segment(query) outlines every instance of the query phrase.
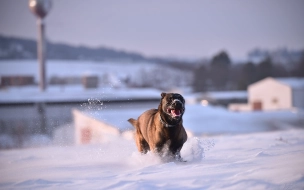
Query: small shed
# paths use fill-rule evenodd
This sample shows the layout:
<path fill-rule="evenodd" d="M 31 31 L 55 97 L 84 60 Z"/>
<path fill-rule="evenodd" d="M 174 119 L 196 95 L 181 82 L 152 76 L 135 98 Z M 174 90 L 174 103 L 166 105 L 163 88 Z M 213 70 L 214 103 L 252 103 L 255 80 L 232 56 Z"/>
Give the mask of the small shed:
<path fill-rule="evenodd" d="M 252 84 L 248 88 L 248 104 L 233 104 L 229 105 L 229 109 L 235 111 L 240 111 L 261 110 L 282 110 L 291 109 L 295 107 L 298 108 L 304 108 L 304 78 L 275 78 L 269 77 Z"/>
<path fill-rule="evenodd" d="M 120 136 L 120 131 L 116 128 L 113 126 L 103 122 L 95 119 L 87 115 L 80 111 L 76 109 L 72 111 L 73 113 L 75 129 L 75 143 L 78 144 L 90 144 L 103 143 L 111 141 L 116 138 Z"/>

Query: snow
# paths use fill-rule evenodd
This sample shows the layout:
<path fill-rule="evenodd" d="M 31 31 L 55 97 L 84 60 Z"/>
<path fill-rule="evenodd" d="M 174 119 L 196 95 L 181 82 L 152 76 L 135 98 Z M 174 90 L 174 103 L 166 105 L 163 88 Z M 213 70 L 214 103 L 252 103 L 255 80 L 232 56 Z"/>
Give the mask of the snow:
<path fill-rule="evenodd" d="M 158 99 L 161 92 L 155 89 L 149 88 L 138 89 L 126 88 L 118 88 L 104 87 L 100 87 L 96 89 L 86 89 L 80 85 L 67 85 L 63 87 L 59 85 L 52 85 L 47 88 L 45 92 L 40 91 L 37 86 L 11 87 L 0 91 L 0 103 L 22 103 L 45 102 L 87 102 L 91 98 L 98 98 L 104 101 L 125 100 L 148 99 Z"/>
<path fill-rule="evenodd" d="M 118 139 L 107 144 L 79 146 L 34 148 L 28 149 L 0 151 L 0 189 L 7 189 L 134 189 L 300 189 L 304 188 L 304 130 L 296 130 L 292 130 L 241 135 L 208 137 L 203 138 L 191 137 L 184 146 L 181 155 L 188 161 L 184 163 L 174 162 L 163 163 L 154 154 L 141 155 L 137 152 L 134 142 L 123 138 Z"/>
<path fill-rule="evenodd" d="M 192 74 L 191 72 L 182 70 L 168 66 L 162 65 L 160 68 L 160 65 L 156 63 L 142 62 L 118 62 L 111 61 L 99 62 L 79 60 L 48 60 L 46 63 L 46 77 L 47 81 L 57 77 L 75 78 L 79 78 L 90 75 L 99 77 L 99 85 L 115 87 L 125 87 L 126 85 L 133 86 L 151 86 L 159 88 L 173 88 L 177 86 L 183 86 L 191 84 Z M 0 60 L 0 76 L 34 76 L 36 83 L 38 83 L 38 64 L 36 60 Z"/>
<path fill-rule="evenodd" d="M 213 99 L 219 100 L 222 99 L 247 99 L 247 91 L 221 91 L 217 92 L 210 92 L 204 93 L 204 96 L 209 97 Z"/>
<path fill-rule="evenodd" d="M 95 75 L 99 76 L 105 73 L 121 74 L 130 73 L 146 68 L 147 69 L 151 69 L 155 66 L 150 63 L 144 62 L 132 63 L 134 62 L 127 63 L 129 62 L 99 62 L 79 60 L 48 60 L 46 63 L 46 77 L 49 78 L 53 76 L 76 76 L 91 75 Z M 11 75 L 31 75 L 38 79 L 38 62 L 35 60 L 0 60 L 0 75 L 6 76 Z M 124 72 L 120 72 L 122 69 Z"/>
<path fill-rule="evenodd" d="M 162 162 L 159 157 L 150 153 L 142 155 L 138 152 L 133 139 L 122 135 L 107 143 L 101 144 L 74 146 L 76 145 L 55 145 L 50 143 L 50 139 L 37 135 L 28 142 L 29 146 L 40 141 L 43 147 L 22 149 L 0 150 L 0 189 L 116 189 L 120 190 L 127 189 L 300 189 L 304 188 L 304 136 L 303 123 L 298 127 L 292 127 L 293 122 L 304 119 L 302 110 L 270 112 L 264 112 L 242 113 L 230 112 L 223 108 L 211 106 L 204 106 L 197 104 L 187 104 L 184 119 L 185 128 L 193 133 L 184 145 L 180 155 L 188 162 Z M 143 107 L 117 105 L 119 109 L 107 109 L 106 104 L 100 104 L 93 100 L 97 105 L 88 105 L 87 113 L 97 118 L 102 119 L 115 126 L 131 126 L 125 121 L 130 117 L 136 117 L 143 111 Z M 276 131 L 271 126 L 278 125 Z M 214 134 L 208 136 L 203 134 Z M 102 107 L 98 108 L 97 104 Z"/>
<path fill-rule="evenodd" d="M 247 112 L 243 113 L 231 112 L 222 107 L 195 105 L 196 96 L 187 93 L 186 97 L 187 103 L 184 118 L 184 127 L 191 133 L 181 152 L 182 157 L 188 162 L 163 162 L 156 156 L 151 153 L 144 155 L 139 154 L 133 139 L 122 135 L 107 143 L 101 144 L 76 146 L 64 144 L 57 145 L 47 136 L 36 134 L 25 145 L 33 148 L 0 150 L 0 189 L 122 189 L 284 189 L 304 189 L 304 131 L 303 126 L 304 111 L 299 109 L 268 112 Z M 133 128 L 126 121 L 129 117 L 137 118 L 146 108 L 120 104 L 117 109 L 107 108 L 106 100 L 112 100 L 150 98 L 159 98 L 160 91 L 152 89 L 146 89 L 142 90 L 125 88 L 101 87 L 97 89 L 85 90 L 79 85 L 51 86 L 43 93 L 36 87 L 7 88 L 0 91 L 0 102 L 33 102 L 85 101 L 86 113 L 95 118 L 106 122 L 122 130 Z M 58 61 L 57 64 L 62 66 L 52 71 L 51 67 L 48 74 L 67 75 L 98 74 L 104 66 L 91 63 L 91 69 L 84 71 L 82 67 L 75 65 L 72 70 L 68 64 Z M 0 74 L 15 74 L 15 70 L 21 74 L 35 74 L 36 67 L 31 60 L 20 69 L 20 62 L 0 63 Z M 212 94 L 218 98 L 230 96 L 246 97 L 245 92 L 233 92 Z M 13 143 L 13 139 L 8 136 L 0 134 L 0 143 Z M 119 76 L 119 68 L 123 65 L 120 63 L 112 67 L 115 76 Z M 69 140 L 69 130 L 61 131 Z M 123 68 L 133 73 L 132 67 L 127 66 Z M 103 69 L 112 69 L 107 64 Z M 43 146 L 36 147 L 38 143 Z"/>

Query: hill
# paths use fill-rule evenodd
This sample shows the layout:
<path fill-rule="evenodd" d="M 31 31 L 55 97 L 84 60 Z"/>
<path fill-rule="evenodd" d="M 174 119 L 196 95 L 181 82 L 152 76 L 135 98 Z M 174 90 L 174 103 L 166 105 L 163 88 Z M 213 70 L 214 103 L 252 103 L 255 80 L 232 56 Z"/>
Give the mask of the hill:
<path fill-rule="evenodd" d="M 160 58 L 148 58 L 144 56 L 139 53 L 129 52 L 121 50 L 116 50 L 111 48 L 101 47 L 97 48 L 93 48 L 82 46 L 73 46 L 61 43 L 55 43 L 47 42 L 47 55 L 46 55 L 48 59 L 73 60 L 81 60 L 104 61 L 134 61 L 157 62 L 164 62 L 167 60 Z M 35 40 L 11 37 L 1 36 L 0 34 L 0 59 L 35 59 L 37 56 L 37 44 Z"/>

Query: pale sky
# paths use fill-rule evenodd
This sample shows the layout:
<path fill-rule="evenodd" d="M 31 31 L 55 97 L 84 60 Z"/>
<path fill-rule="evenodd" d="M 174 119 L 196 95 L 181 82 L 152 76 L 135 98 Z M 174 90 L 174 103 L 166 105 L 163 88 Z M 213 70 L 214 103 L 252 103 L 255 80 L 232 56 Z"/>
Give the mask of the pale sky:
<path fill-rule="evenodd" d="M 297 49 L 304 48 L 304 0 L 185 0 L 108 0 L 53 0 L 53 7 L 45 20 L 47 27 L 46 35 L 50 41 L 93 47 L 103 46 L 142 53 L 147 56 L 173 56 L 189 58 L 198 58 L 212 56 L 222 50 L 226 50 L 232 57 L 241 58 L 246 57 L 247 53 L 254 48 L 261 48 L 272 49 L 285 47 L 291 49 Z M 0 0 L 0 34 L 10 36 L 35 39 L 37 35 L 36 19 L 28 9 L 28 0 Z"/>

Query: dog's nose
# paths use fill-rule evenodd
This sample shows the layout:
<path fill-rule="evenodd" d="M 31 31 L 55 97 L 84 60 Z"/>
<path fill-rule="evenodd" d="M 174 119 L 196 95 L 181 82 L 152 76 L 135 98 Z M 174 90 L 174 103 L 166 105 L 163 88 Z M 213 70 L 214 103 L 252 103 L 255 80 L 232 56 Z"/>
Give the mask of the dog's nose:
<path fill-rule="evenodd" d="M 175 99 L 172 104 L 176 106 L 178 105 L 181 106 L 184 104 L 178 99 Z"/>

